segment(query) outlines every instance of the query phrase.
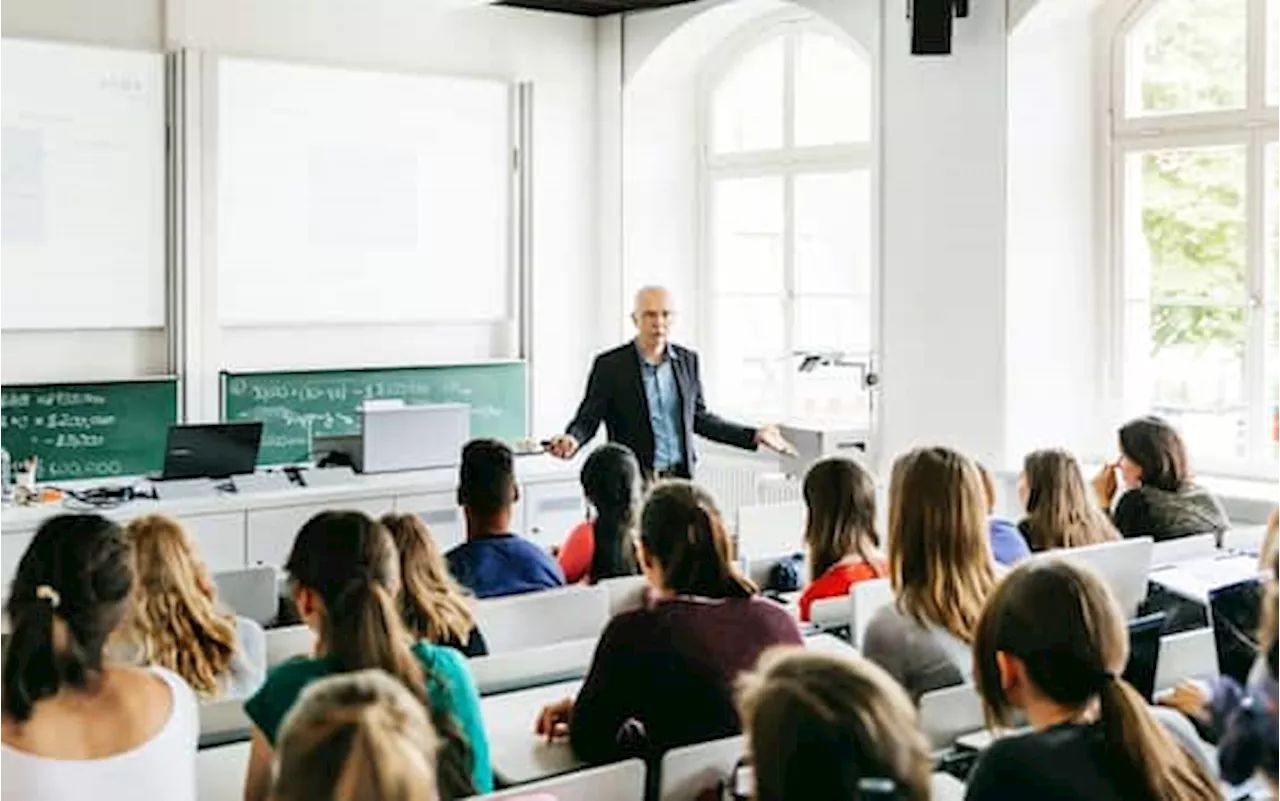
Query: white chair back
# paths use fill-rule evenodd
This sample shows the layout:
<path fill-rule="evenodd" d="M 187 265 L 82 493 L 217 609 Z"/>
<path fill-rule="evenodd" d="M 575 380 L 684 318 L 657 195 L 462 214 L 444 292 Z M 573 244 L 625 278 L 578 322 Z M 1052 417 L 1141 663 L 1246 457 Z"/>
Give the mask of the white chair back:
<path fill-rule="evenodd" d="M 594 637 L 557 643 L 538 647 L 468 659 L 468 665 L 481 696 L 556 683 L 585 677 L 598 642 Z"/>
<path fill-rule="evenodd" d="M 663 755 L 660 768 L 660 801 L 692 801 L 703 791 L 725 779 L 744 752 L 745 742 L 741 735 L 673 749 Z"/>
<path fill-rule="evenodd" d="M 1190 679 L 1207 679 L 1218 675 L 1219 669 L 1213 628 L 1202 628 L 1161 637 L 1155 680 L 1155 691 L 1170 689 L 1182 681 Z"/>
<path fill-rule="evenodd" d="M 893 603 L 894 597 L 890 579 L 884 578 L 857 582 L 851 586 L 850 593 L 851 617 L 852 621 L 851 632 L 851 641 L 855 648 L 861 648 L 867 627 L 871 619 L 880 609 Z"/>
<path fill-rule="evenodd" d="M 921 728 L 929 739 L 934 750 L 950 747 L 959 736 L 983 729 L 985 724 L 981 701 L 976 688 L 970 684 L 964 684 L 925 693 L 921 696 L 919 706 Z"/>
<path fill-rule="evenodd" d="M 244 712 L 244 698 L 229 698 L 221 700 L 201 702 L 199 706 L 199 743 L 201 747 L 219 746 L 231 742 L 248 740 L 252 729 L 252 723 Z"/>
<path fill-rule="evenodd" d="M 268 670 L 283 662 L 296 656 L 311 654 L 315 647 L 315 634 L 305 625 L 298 625 L 269 629 L 265 633 Z"/>
<path fill-rule="evenodd" d="M 279 602 L 277 571 L 273 566 L 257 566 L 238 570 L 215 573 L 213 577 L 219 599 L 241 617 L 249 618 L 265 626 L 277 617 Z"/>
<path fill-rule="evenodd" d="M 737 511 L 736 532 L 738 546 L 737 555 L 741 558 L 776 557 L 801 551 L 806 510 L 802 501 L 791 501 L 781 503 L 740 506 Z"/>
<path fill-rule="evenodd" d="M 1213 556 L 1217 550 L 1217 539 L 1215 533 L 1206 533 L 1168 540 L 1154 543 L 1152 551 L 1152 567 L 1159 567 L 1167 566 L 1207 556 Z"/>
<path fill-rule="evenodd" d="M 577 771 L 569 774 L 518 786 L 513 788 L 480 796 L 472 796 L 473 801 L 493 801 L 545 794 L 559 801 L 596 801 L 600 799 L 639 800 L 645 796 L 645 763 L 638 759 L 630 759 L 618 763 Z"/>
<path fill-rule="evenodd" d="M 824 598 L 813 601 L 810 607 L 810 622 L 821 630 L 829 630 L 852 626 L 852 594 L 848 595 Z"/>
<path fill-rule="evenodd" d="M 598 638 L 609 619 L 609 591 L 599 586 L 573 586 L 506 597 L 480 600 L 475 603 L 475 617 L 491 654 L 505 653 L 567 641 Z"/>
<path fill-rule="evenodd" d="M 1260 554 L 1266 533 L 1266 525 L 1233 527 L 1223 534 L 1222 546 L 1224 550 L 1256 556 Z"/>
<path fill-rule="evenodd" d="M 642 575 L 606 579 L 599 582 L 598 586 L 604 588 L 608 594 L 609 602 L 609 614 L 611 618 L 623 612 L 635 610 L 643 606 L 648 588 L 648 580 Z"/>
<path fill-rule="evenodd" d="M 1056 549 L 1033 554 L 1031 558 L 1044 560 L 1059 558 L 1085 565 L 1095 570 L 1109 586 L 1127 616 L 1133 616 L 1146 595 L 1148 578 L 1151 569 L 1153 541 L 1150 537 L 1141 537 L 1065 549 Z"/>
<path fill-rule="evenodd" d="M 246 741 L 212 748 L 203 748 L 197 751 L 196 759 L 197 781 L 197 801 L 237 801 L 243 797 L 246 771 L 250 754 L 250 742 Z"/>

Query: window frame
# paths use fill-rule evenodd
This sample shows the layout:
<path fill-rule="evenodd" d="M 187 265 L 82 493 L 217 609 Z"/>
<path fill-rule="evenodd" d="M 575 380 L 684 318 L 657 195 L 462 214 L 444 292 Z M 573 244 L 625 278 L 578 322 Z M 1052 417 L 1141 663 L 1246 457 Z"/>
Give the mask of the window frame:
<path fill-rule="evenodd" d="M 1102 291 L 1105 404 L 1113 421 L 1125 415 L 1127 298 L 1125 258 L 1126 162 L 1131 154 L 1184 147 L 1243 146 L 1245 153 L 1245 201 L 1246 326 L 1242 382 L 1246 406 L 1247 453 L 1244 459 L 1217 460 L 1197 457 L 1200 473 L 1275 481 L 1280 463 L 1268 456 L 1270 423 L 1266 399 L 1267 322 L 1265 177 L 1267 145 L 1277 143 L 1280 120 L 1276 105 L 1266 105 L 1267 0 L 1246 0 L 1246 84 L 1244 108 L 1126 117 L 1131 65 L 1127 48 L 1128 38 L 1145 16 L 1165 0 L 1122 0 L 1114 5 L 1105 55 L 1105 99 L 1101 178 L 1103 182 L 1101 231 L 1104 236 Z M 1113 430 L 1098 435 L 1114 443 Z M 1272 303 L 1280 306 L 1280 294 Z"/>
<path fill-rule="evenodd" d="M 696 139 L 697 143 L 698 263 L 695 278 L 698 313 L 695 328 L 699 341 L 713 348 L 716 328 L 715 257 L 715 188 L 717 180 L 779 176 L 783 187 L 783 264 L 784 286 L 782 295 L 785 353 L 779 356 L 782 372 L 783 419 L 796 419 L 796 370 L 784 364 L 796 349 L 796 308 L 801 296 L 796 291 L 795 246 L 795 183 L 798 176 L 856 171 L 866 172 L 870 188 L 869 337 L 867 351 L 847 354 L 855 361 L 863 361 L 863 376 L 875 372 L 879 354 L 881 297 L 879 137 L 881 115 L 878 67 L 868 48 L 840 29 L 801 9 L 784 9 L 758 19 L 727 38 L 705 60 L 697 75 Z M 795 146 L 797 39 L 807 33 L 833 38 L 851 50 L 866 66 L 871 77 L 869 134 L 865 142 L 801 146 Z M 719 154 L 714 152 L 714 93 L 734 67 L 753 50 L 778 38 L 783 39 L 782 142 L 779 148 Z M 719 358 L 704 359 L 704 377 L 712 388 L 722 386 Z M 867 388 L 869 426 L 874 427 L 876 394 Z M 739 408 L 733 410 L 757 418 L 763 409 Z M 844 297 L 840 294 L 809 294 L 809 298 Z M 732 406 L 721 399 L 718 405 Z"/>

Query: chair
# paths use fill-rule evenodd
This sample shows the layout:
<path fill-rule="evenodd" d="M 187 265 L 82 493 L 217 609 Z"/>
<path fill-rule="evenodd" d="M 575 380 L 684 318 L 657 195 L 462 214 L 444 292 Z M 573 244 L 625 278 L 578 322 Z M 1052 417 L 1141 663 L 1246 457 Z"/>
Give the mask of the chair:
<path fill-rule="evenodd" d="M 1029 558 L 1043 560 L 1059 558 L 1089 567 L 1096 571 L 1112 590 L 1126 616 L 1133 617 L 1146 594 L 1148 577 L 1151 571 L 1153 540 L 1149 537 L 1142 537 L 1071 548 L 1050 550 L 1034 554 Z"/>
<path fill-rule="evenodd" d="M 197 801 L 237 801 L 243 797 L 245 776 L 250 754 L 250 743 L 246 741 L 212 748 L 201 748 L 196 754 L 197 784 Z"/>
<path fill-rule="evenodd" d="M 726 778 L 744 752 L 745 744 L 744 739 L 741 735 L 673 749 L 664 754 L 660 762 L 659 791 L 659 801 L 694 801 L 698 794 Z"/>
<path fill-rule="evenodd" d="M 645 597 L 649 587 L 647 579 L 642 575 L 611 578 L 600 581 L 597 586 L 604 588 L 608 594 L 609 602 L 609 614 L 610 618 L 614 617 L 623 612 L 630 611 L 640 608 L 644 605 Z"/>
<path fill-rule="evenodd" d="M 584 677 L 589 669 L 597 642 L 595 637 L 556 643 L 544 646 L 472 658 L 467 662 L 480 694 L 487 695 L 551 684 Z"/>
<path fill-rule="evenodd" d="M 199 748 L 208 748 L 248 740 L 252 730 L 252 723 L 244 712 L 244 698 L 228 698 L 227 699 L 201 702 L 199 706 Z"/>
<path fill-rule="evenodd" d="M 1266 526 L 1244 526 L 1231 528 L 1223 534 L 1222 545 L 1222 550 L 1256 556 L 1260 554 L 1266 533 Z"/>
<path fill-rule="evenodd" d="M 934 750 L 949 748 L 959 736 L 983 729 L 985 725 L 982 703 L 975 687 L 969 683 L 923 693 L 920 699 L 919 708 L 921 728 L 929 739 Z"/>
<path fill-rule="evenodd" d="M 810 609 L 810 622 L 819 629 L 825 631 L 850 627 L 852 620 L 852 592 L 848 595 L 819 599 L 812 602 Z"/>
<path fill-rule="evenodd" d="M 1212 628 L 1202 628 L 1161 637 L 1155 682 L 1156 692 L 1170 689 L 1186 679 L 1207 679 L 1217 676 L 1219 671 L 1214 634 Z"/>
<path fill-rule="evenodd" d="M 741 558 L 778 557 L 795 552 L 800 549 L 806 511 L 803 502 L 792 501 L 783 503 L 740 506 L 737 511 L 736 525 L 737 555 Z"/>
<path fill-rule="evenodd" d="M 219 598 L 240 616 L 251 619 L 265 626 L 276 618 L 279 605 L 277 570 L 271 566 L 258 566 L 213 574 L 213 579 Z"/>
<path fill-rule="evenodd" d="M 1208 556 L 1213 556 L 1217 550 L 1217 536 L 1213 533 L 1205 533 L 1153 543 L 1152 552 L 1152 567 L 1159 567 L 1167 566 Z"/>
<path fill-rule="evenodd" d="M 609 620 L 609 592 L 601 586 L 575 586 L 506 597 L 478 600 L 474 608 L 476 620 L 492 654 L 518 651 L 565 641 L 598 638 Z"/>
<path fill-rule="evenodd" d="M 850 591 L 850 599 L 852 615 L 851 634 L 851 642 L 855 648 L 861 648 L 869 622 L 880 609 L 893 603 L 894 597 L 890 580 L 886 578 L 860 581 L 852 585 Z"/>
<path fill-rule="evenodd" d="M 311 654 L 314 649 L 316 636 L 307 625 L 296 625 L 266 630 L 265 634 L 267 654 L 267 664 L 268 670 L 283 662 L 296 656 Z"/>
<path fill-rule="evenodd" d="M 494 801 L 540 794 L 545 794 L 559 801 L 597 801 L 601 799 L 617 799 L 621 801 L 639 801 L 643 798 L 645 787 L 645 763 L 638 759 L 630 759 L 609 765 L 581 770 L 568 774 L 480 796 L 471 797 L 473 801 Z"/>

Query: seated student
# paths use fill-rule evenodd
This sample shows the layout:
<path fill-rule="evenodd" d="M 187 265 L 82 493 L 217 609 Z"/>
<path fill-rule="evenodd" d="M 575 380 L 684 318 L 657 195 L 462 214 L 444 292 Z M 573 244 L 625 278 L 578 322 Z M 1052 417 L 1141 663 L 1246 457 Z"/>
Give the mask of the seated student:
<path fill-rule="evenodd" d="M 104 645 L 125 615 L 133 588 L 133 559 L 128 540 L 117 524 L 95 514 L 57 515 L 42 523 L 18 564 L 5 609 L 11 630 L 4 660 L 0 731 L 0 774 L 3 778 L 3 797 L 28 801 L 196 801 L 196 749 L 199 725 L 196 697 L 178 675 L 160 666 L 138 667 L 104 662 Z"/>
<path fill-rule="evenodd" d="M 927 740 L 918 727 L 916 711 L 900 686 L 875 665 L 857 656 L 846 657 L 781 646 L 764 652 L 756 669 L 740 679 L 739 702 L 754 775 L 754 801 L 848 801 L 866 798 L 925 801 L 930 798 L 932 761 Z"/>
<path fill-rule="evenodd" d="M 448 552 L 446 559 L 450 571 L 456 579 L 478 597 L 483 598 L 518 594 L 564 585 L 564 578 L 556 561 L 538 546 L 512 533 L 510 524 L 514 505 L 519 497 L 512 451 L 506 445 L 494 440 L 473 440 L 463 448 L 458 501 L 465 513 L 467 541 Z"/>
<path fill-rule="evenodd" d="M 585 761 L 601 762 L 633 755 L 653 756 L 670 748 L 735 735 L 740 729 L 732 688 L 739 674 L 753 666 L 762 651 L 775 644 L 802 644 L 798 624 L 782 606 L 759 596 L 754 583 L 740 575 L 731 560 L 728 534 L 709 494 L 685 480 L 658 483 L 646 502 L 641 515 L 641 565 L 656 595 L 653 606 L 617 615 L 606 627 L 577 700 L 569 698 L 543 708 L 535 730 L 549 738 L 567 732 L 575 754 Z"/>
<path fill-rule="evenodd" d="M 875 528 L 876 506 L 876 487 L 871 473 L 854 461 L 843 456 L 819 460 L 807 472 L 803 485 L 803 496 L 808 511 L 804 536 L 812 579 L 799 598 L 801 620 L 808 622 L 813 601 L 824 598 L 847 596 L 852 585 L 860 581 L 887 576 L 887 569 L 879 550 L 880 540 Z"/>
<path fill-rule="evenodd" d="M 1118 540 L 1119 535 L 1114 526 L 1087 491 L 1084 478 L 1078 463 L 1072 454 L 1059 448 L 1035 451 L 1027 455 L 1018 482 L 1018 493 L 1026 515 L 1017 525 L 1031 549 L 1038 552 L 1058 548 L 1070 548 Z"/>
<path fill-rule="evenodd" d="M 329 511 L 314 516 L 300 530 L 285 565 L 301 619 L 317 634 L 316 655 L 291 659 L 273 668 L 261 689 L 245 703 L 245 711 L 253 724 L 252 743 L 246 778 L 245 801 L 263 801 L 270 790 L 273 754 L 282 720 L 308 685 L 328 676 L 372 668 L 382 669 L 398 680 L 424 705 L 443 743 L 435 763 L 440 790 L 444 798 L 458 798 L 493 789 L 488 743 L 481 719 L 478 694 L 462 656 L 454 649 L 412 639 L 400 618 L 395 602 L 399 579 L 397 554 L 391 536 L 381 524 L 359 511 Z"/>
<path fill-rule="evenodd" d="M 985 499 L 978 470 L 972 461 L 948 448 L 922 448 L 900 457 L 891 483 L 889 502 L 889 565 L 896 601 L 873 614 L 865 634 L 863 653 L 901 683 L 915 702 L 925 692 L 965 682 L 972 671 L 968 644 L 984 603 L 996 585 L 997 577 L 988 539 Z"/>
<path fill-rule="evenodd" d="M 585 580 L 593 584 L 604 579 L 638 574 L 639 570 L 635 557 L 634 538 L 643 480 L 638 462 L 628 447 L 610 442 L 593 451 L 582 467 L 580 479 L 584 494 L 595 511 L 595 519 L 580 523 L 570 532 L 558 554 L 558 561 L 568 583 L 575 583 Z"/>
<path fill-rule="evenodd" d="M 1206 766 L 1197 739 L 1183 718 L 1156 715 L 1122 676 L 1128 657 L 1128 634 L 1124 616 L 1105 583 L 1090 569 L 1058 559 L 1022 564 L 1006 576 L 985 607 L 974 638 L 975 682 L 991 725 L 1008 726 L 1015 708 L 1023 713 L 1033 732 L 1000 738 L 983 753 L 970 777 L 966 800 L 1025 798 L 1049 801 L 1188 801 L 1222 797 Z"/>
<path fill-rule="evenodd" d="M 404 623 L 414 638 L 454 648 L 468 657 L 487 656 L 487 645 L 476 623 L 467 599 L 445 565 L 443 556 L 426 526 L 417 514 L 386 514 L 379 519 L 392 535 L 399 556 L 400 574 L 399 606 Z"/>
<path fill-rule="evenodd" d="M 380 670 L 364 670 L 318 680 L 305 689 L 280 726 L 278 764 L 272 795 L 273 801 L 438 801 L 441 797 L 436 785 L 435 760 L 439 746 L 438 737 L 418 699 L 390 675 Z"/>
<path fill-rule="evenodd" d="M 996 493 L 993 477 L 987 469 L 979 463 L 975 463 L 980 475 L 983 487 L 988 519 L 988 531 L 993 557 L 1001 565 L 1010 566 L 1029 556 L 1030 552 L 1027 542 L 1019 528 L 1010 521 L 995 514 L 996 504 Z"/>
<path fill-rule="evenodd" d="M 1220 537 L 1229 526 L 1227 515 L 1219 501 L 1208 491 L 1193 482 L 1185 446 L 1177 431 L 1166 421 L 1154 415 L 1129 421 L 1119 431 L 1120 459 L 1114 464 L 1106 464 L 1092 480 L 1097 502 L 1108 511 L 1117 492 L 1117 471 L 1124 483 L 1111 515 L 1116 527 L 1123 537 L 1150 536 L 1159 541 L 1212 532 Z"/>
<path fill-rule="evenodd" d="M 125 662 L 159 665 L 180 675 L 202 698 L 247 697 L 264 681 L 266 667 L 266 644 L 264 631 L 258 622 L 220 610 L 215 586 L 207 570 L 194 551 L 190 539 L 179 523 L 163 515 L 150 515 L 130 521 L 126 529 L 135 558 L 135 586 L 130 611 L 109 644 L 113 657 Z"/>

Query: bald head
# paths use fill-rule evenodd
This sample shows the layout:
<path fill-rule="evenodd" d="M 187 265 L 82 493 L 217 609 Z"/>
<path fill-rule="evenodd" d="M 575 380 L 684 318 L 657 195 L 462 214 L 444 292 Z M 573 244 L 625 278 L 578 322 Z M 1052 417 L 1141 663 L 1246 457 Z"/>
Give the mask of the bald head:
<path fill-rule="evenodd" d="M 635 295 L 632 319 L 637 331 L 637 340 L 642 350 L 651 355 L 657 355 L 665 348 L 675 313 L 674 304 L 671 294 L 666 288 L 659 286 L 646 286 L 638 290 Z"/>

